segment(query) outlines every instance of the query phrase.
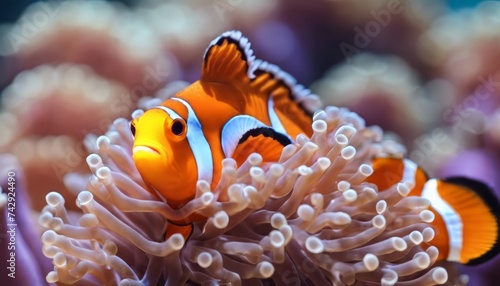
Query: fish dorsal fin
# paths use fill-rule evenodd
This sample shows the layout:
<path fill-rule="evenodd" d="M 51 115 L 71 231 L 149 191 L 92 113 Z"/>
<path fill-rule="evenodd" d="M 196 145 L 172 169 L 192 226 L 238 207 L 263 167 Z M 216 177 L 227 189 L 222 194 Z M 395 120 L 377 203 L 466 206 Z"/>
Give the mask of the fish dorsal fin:
<path fill-rule="evenodd" d="M 272 104 L 268 104 L 268 113 L 271 118 L 275 115 L 279 120 L 287 133 L 295 137 L 295 133 L 300 133 L 293 129 L 295 125 L 308 135 L 312 135 L 312 129 L 311 125 L 314 112 L 320 109 L 322 105 L 318 96 L 314 94 L 308 89 L 296 82 L 295 78 L 275 65 L 261 60 L 254 60 L 252 68 L 254 77 L 250 83 L 252 91 L 257 94 L 270 95 L 268 99 Z M 280 130 L 280 125 L 276 126 L 275 122 L 271 122 L 274 129 Z"/>
<path fill-rule="evenodd" d="M 201 82 L 209 82 L 223 83 L 237 88 L 242 92 L 231 94 L 232 97 L 241 96 L 235 102 L 242 103 L 242 108 L 236 107 L 241 113 L 248 114 L 270 125 L 281 133 L 287 133 L 293 138 L 300 133 L 312 134 L 312 114 L 322 106 L 318 96 L 311 93 L 311 91 L 296 83 L 295 79 L 289 74 L 283 71 L 277 66 L 255 58 L 248 39 L 239 31 L 227 31 L 217 38 L 210 44 L 205 53 L 202 71 Z M 224 97 L 219 95 L 220 100 L 224 100 Z"/>
<path fill-rule="evenodd" d="M 254 152 L 261 154 L 265 162 L 278 161 L 282 148 L 292 142 L 289 137 L 276 131 L 258 120 L 248 115 L 238 115 L 229 120 L 224 126 L 221 133 L 221 141 L 223 151 L 226 157 L 231 157 L 235 159 L 239 165 L 244 162 L 249 155 Z"/>
<path fill-rule="evenodd" d="M 230 84 L 248 84 L 249 80 L 253 78 L 250 68 L 255 58 L 251 49 L 247 38 L 243 36 L 240 31 L 229 31 L 224 33 L 212 41 L 205 52 L 202 70 L 201 81 L 208 82 L 214 82 Z"/>

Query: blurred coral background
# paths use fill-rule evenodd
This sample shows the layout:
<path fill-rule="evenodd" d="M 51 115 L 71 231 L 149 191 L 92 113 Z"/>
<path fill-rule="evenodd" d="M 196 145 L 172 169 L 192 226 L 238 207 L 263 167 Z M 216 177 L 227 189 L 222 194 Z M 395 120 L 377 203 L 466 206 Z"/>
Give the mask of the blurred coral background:
<path fill-rule="evenodd" d="M 251 0 L 128 1 L 116 2 L 90 1 L 49 1 L 39 2 L 24 0 L 4 4 L 0 12 L 0 153 L 14 154 L 30 198 L 17 204 L 31 205 L 34 214 L 45 205 L 45 195 L 54 189 L 62 193 L 72 203 L 76 196 L 64 192 L 64 175 L 70 172 L 83 172 L 87 169 L 84 137 L 88 134 L 103 134 L 116 117 L 128 117 L 141 98 L 169 92 L 179 87 L 167 84 L 179 80 L 190 82 L 198 79 L 204 51 L 212 39 L 225 30 L 239 29 L 250 39 L 257 57 L 279 65 L 320 96 L 325 104 L 346 107 L 360 114 L 369 125 L 380 125 L 391 138 L 406 145 L 408 157 L 418 163 L 432 176 L 441 177 L 464 175 L 486 181 L 500 194 L 500 47 L 500 3 L 495 1 L 447 1 L 351 0 L 347 1 Z M 484 265 L 461 269 L 470 276 L 470 285 L 497 285 L 495 271 L 500 270 L 500 257 Z"/>

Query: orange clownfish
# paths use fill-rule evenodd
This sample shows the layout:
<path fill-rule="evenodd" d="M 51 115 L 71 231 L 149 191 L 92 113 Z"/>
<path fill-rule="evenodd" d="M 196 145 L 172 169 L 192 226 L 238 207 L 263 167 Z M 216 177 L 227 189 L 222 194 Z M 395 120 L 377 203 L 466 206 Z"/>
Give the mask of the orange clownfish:
<path fill-rule="evenodd" d="M 373 162 L 374 172 L 366 181 L 376 184 L 379 190 L 385 190 L 397 183 L 415 180 L 415 185 L 410 191 L 409 196 L 420 196 L 428 199 L 431 203 L 430 209 L 436 217 L 432 223 L 435 232 L 435 236 L 431 243 L 439 249 L 438 259 L 458 262 L 463 264 L 474 265 L 482 263 L 492 258 L 500 252 L 500 229 L 499 225 L 500 217 L 500 206 L 497 198 L 489 187 L 482 182 L 462 177 L 449 178 L 444 180 L 434 179 L 429 179 L 423 170 L 410 160 L 406 159 L 386 158 L 376 158 Z"/>
<path fill-rule="evenodd" d="M 224 33 L 213 41 L 206 50 L 203 60 L 201 78 L 160 105 L 152 108 L 131 122 L 131 130 L 134 135 L 133 158 L 140 174 L 150 190 L 172 207 L 179 208 L 194 198 L 197 180 L 206 180 L 214 188 L 220 179 L 223 158 L 234 158 L 239 166 L 253 152 L 261 154 L 265 162 L 278 161 L 284 146 L 291 143 L 298 134 L 312 135 L 311 114 L 320 107 L 319 98 L 301 85 L 297 85 L 294 78 L 281 70 L 276 66 L 255 58 L 249 42 L 239 31 L 230 31 Z M 174 226 L 166 233 L 182 232 L 186 237 L 190 234 L 189 222 L 171 222 Z M 219 200 L 228 199 L 221 196 Z"/>

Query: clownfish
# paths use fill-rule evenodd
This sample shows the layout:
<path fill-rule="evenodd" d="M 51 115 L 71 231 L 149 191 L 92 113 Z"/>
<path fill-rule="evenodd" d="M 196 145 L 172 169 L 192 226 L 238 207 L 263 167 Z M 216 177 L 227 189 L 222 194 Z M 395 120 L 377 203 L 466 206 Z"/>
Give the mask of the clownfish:
<path fill-rule="evenodd" d="M 174 208 L 180 208 L 195 197 L 197 180 L 204 180 L 210 183 L 212 189 L 216 187 L 221 175 L 223 158 L 234 158 L 238 165 L 242 164 L 251 153 L 259 153 L 265 162 L 277 162 L 285 145 L 291 144 L 298 134 L 312 135 L 312 114 L 321 107 L 318 97 L 297 83 L 294 78 L 276 66 L 255 58 L 249 42 L 239 31 L 229 31 L 216 38 L 208 47 L 203 58 L 201 78 L 186 88 L 131 122 L 131 130 L 134 137 L 133 158 L 139 172 L 150 192 Z M 430 210 L 436 215 L 432 224 L 436 235 L 431 243 L 439 249 L 439 259 L 473 265 L 486 261 L 500 252 L 500 208 L 497 199 L 486 184 L 466 178 L 451 178 L 446 180 L 430 179 L 421 168 L 408 159 L 376 158 L 373 162 L 373 173 L 366 181 L 375 184 L 379 190 L 384 190 L 398 183 L 414 180 L 415 184 L 408 195 L 425 197 L 431 201 Z M 166 237 L 179 232 L 187 239 L 192 231 L 192 222 L 205 218 L 200 215 L 193 215 L 184 221 L 169 221 Z M 222 193 L 218 200 L 227 200 Z"/>
<path fill-rule="evenodd" d="M 221 176 L 223 158 L 234 158 L 238 165 L 242 164 L 251 153 L 259 153 L 265 162 L 277 162 L 284 146 L 291 144 L 298 134 L 312 135 L 312 113 L 321 107 L 319 98 L 301 85 L 298 85 L 293 77 L 276 66 L 255 58 L 249 42 L 239 31 L 228 31 L 212 41 L 205 52 L 200 79 L 157 106 L 152 108 L 131 122 L 131 130 L 134 136 L 133 159 L 140 174 L 150 191 L 172 207 L 180 208 L 195 197 L 197 180 L 204 180 L 210 183 L 212 188 L 216 186 Z M 178 232 L 188 237 L 191 231 L 189 221 L 171 222 L 167 235 Z M 223 201 L 228 199 L 222 193 L 218 199 Z M 192 216 L 189 220 L 193 221 L 202 217 Z"/>
<path fill-rule="evenodd" d="M 438 248 L 439 252 L 438 260 L 444 260 L 458 262 L 462 264 L 475 265 L 482 263 L 492 258 L 500 252 L 500 228 L 499 224 L 500 218 L 500 206 L 497 198 L 489 187 L 484 183 L 464 177 L 455 177 L 442 180 L 428 177 L 424 171 L 415 163 L 408 159 L 386 158 L 375 158 L 372 164 L 374 171 L 367 181 L 376 185 L 379 190 L 385 190 L 397 183 L 409 181 L 416 182 L 407 196 L 420 196 L 427 199 L 431 202 L 430 210 L 434 213 L 435 218 L 432 224 L 436 234 L 431 244 Z"/>

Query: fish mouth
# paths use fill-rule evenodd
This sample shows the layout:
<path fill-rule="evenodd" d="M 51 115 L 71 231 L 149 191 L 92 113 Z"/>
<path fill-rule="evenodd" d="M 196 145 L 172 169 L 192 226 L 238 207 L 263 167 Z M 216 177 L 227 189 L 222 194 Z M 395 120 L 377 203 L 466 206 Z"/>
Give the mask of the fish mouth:
<path fill-rule="evenodd" d="M 134 146 L 133 149 L 133 155 L 134 155 L 138 152 L 142 152 L 151 153 L 157 155 L 161 155 L 161 153 L 156 148 L 149 146 L 140 145 L 138 146 Z"/>

